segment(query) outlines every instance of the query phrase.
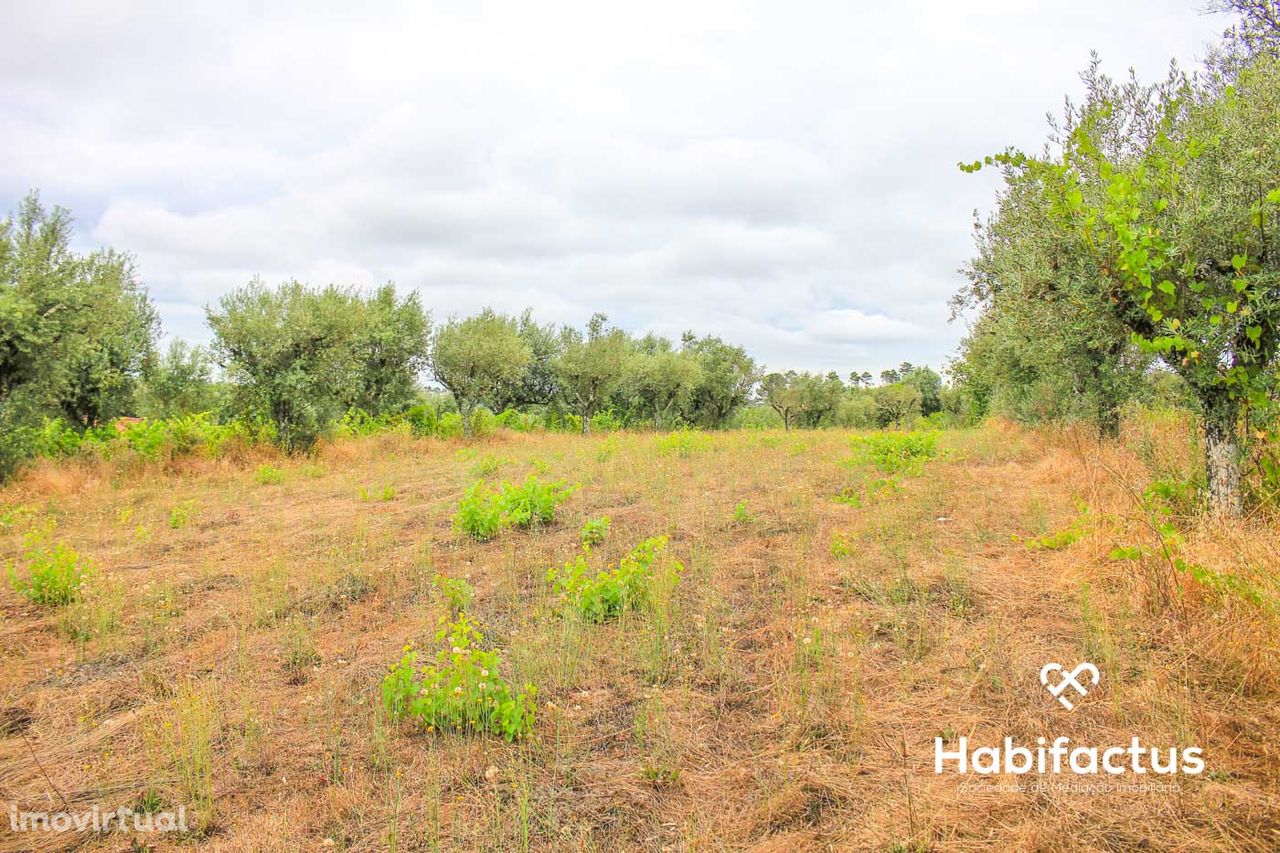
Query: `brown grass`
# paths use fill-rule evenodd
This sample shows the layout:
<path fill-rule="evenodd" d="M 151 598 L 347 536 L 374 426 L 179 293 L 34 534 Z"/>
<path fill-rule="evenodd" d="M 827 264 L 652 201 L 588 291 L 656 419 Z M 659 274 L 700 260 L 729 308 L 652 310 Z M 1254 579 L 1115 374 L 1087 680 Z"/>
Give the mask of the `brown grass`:
<path fill-rule="evenodd" d="M 198 832 L 147 842 L 204 849 L 709 850 L 1280 849 L 1280 624 L 1276 612 L 1280 533 L 1259 518 L 1233 527 L 1180 518 L 1183 559 L 1250 582 L 1270 598 L 1262 605 L 1194 583 L 1158 555 L 1129 563 L 1108 558 L 1115 545 L 1154 545 L 1148 518 L 1136 499 L 1151 478 L 1183 474 L 1195 465 L 1184 424 L 1135 423 L 1121 444 L 1102 446 L 1081 434 L 1000 426 L 943 435 L 944 456 L 860 509 L 832 499 L 870 474 L 839 464 L 850 455 L 847 433 L 719 433 L 684 456 L 663 450 L 658 436 L 500 436 L 473 445 L 384 437 L 329 444 L 311 461 L 272 461 L 287 472 L 283 485 L 259 485 L 253 471 L 266 457 L 128 471 L 106 465 L 40 468 L 0 492 L 0 509 L 29 508 L 0 537 L 3 559 L 20 559 L 22 530 L 39 517 L 56 517 L 59 535 L 126 588 L 120 627 L 86 641 L 67 635 L 67 613 L 33 606 L 6 587 L 0 593 L 0 719 L 30 720 L 0 732 L 0 801 L 30 810 L 134 804 L 148 790 L 198 816 Z M 429 645 L 440 608 L 430 582 L 435 573 L 468 578 L 477 591 L 471 608 L 516 681 L 539 684 L 537 731 L 524 742 L 420 734 L 388 723 L 380 711 L 379 680 L 409 639 Z M 932 770 L 935 735 L 995 745 L 1006 735 L 1031 743 L 1039 734 L 1069 735 L 1073 742 L 1204 746 L 1209 772 L 1177 779 L 1174 792 L 1003 791 Z M 542 576 L 574 554 L 579 525 L 598 514 L 612 517 L 611 533 L 596 555 L 610 562 L 647 536 L 665 534 L 687 569 L 677 593 L 670 642 L 655 649 L 646 616 L 591 626 L 561 617 Z M 536 467 L 580 486 L 553 527 L 478 544 L 458 537 L 449 520 L 481 460 L 500 467 L 489 479 L 521 479 Z M 1090 655 L 1104 671 L 1101 685 L 1072 713 L 1052 702 L 1036 679 L 1045 661 L 1077 662 Z M 122 849 L 123 837 L 34 838 L 11 833 L 0 819 L 0 849 Z M 1076 523 L 1083 533 L 1061 548 L 1027 546 Z M 190 520 L 171 527 L 172 508 L 190 501 Z M 734 521 L 734 506 L 746 500 L 752 520 Z M 394 500 L 360 499 L 390 484 Z M 851 556 L 833 556 L 833 537 L 848 544 Z"/>

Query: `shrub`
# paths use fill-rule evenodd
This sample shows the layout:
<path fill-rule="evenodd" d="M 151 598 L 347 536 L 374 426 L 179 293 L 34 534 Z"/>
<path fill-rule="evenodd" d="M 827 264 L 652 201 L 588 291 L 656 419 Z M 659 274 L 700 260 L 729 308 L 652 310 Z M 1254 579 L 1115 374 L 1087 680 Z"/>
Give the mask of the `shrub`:
<path fill-rule="evenodd" d="M 49 606 L 60 606 L 72 603 L 78 599 L 81 587 L 94 573 L 93 568 L 72 548 L 60 542 L 51 543 L 55 526 L 51 523 L 41 528 L 28 532 L 24 538 L 24 560 L 26 564 L 26 577 L 21 577 L 11 563 L 9 570 L 11 586 L 34 603 Z"/>
<path fill-rule="evenodd" d="M 518 432 L 530 432 L 543 426 L 534 415 L 523 413 L 514 409 L 507 409 L 495 416 L 496 423 L 506 429 Z"/>
<path fill-rule="evenodd" d="M 503 525 L 503 509 L 500 495 L 489 489 L 483 481 L 476 481 L 465 493 L 460 501 L 458 510 L 453 519 L 454 529 L 464 533 L 477 541 L 487 541 L 495 537 Z"/>
<path fill-rule="evenodd" d="M 192 499 L 183 502 L 175 506 L 171 509 L 170 520 L 170 527 L 173 529 L 181 529 L 189 524 L 198 507 L 197 501 Z"/>
<path fill-rule="evenodd" d="M 534 725 L 536 688 L 529 684 L 517 692 L 499 673 L 501 661 L 497 652 L 482 650 L 483 636 L 463 613 L 455 620 L 441 626 L 436 635 L 437 642 L 445 644 L 431 664 L 418 668 L 418 653 L 408 644 L 399 663 L 391 666 L 381 688 L 384 708 L 393 721 L 408 720 L 430 732 L 490 733 L 500 735 L 509 741 L 528 735 Z"/>
<path fill-rule="evenodd" d="M 499 457 L 487 456 L 481 458 L 473 465 L 472 470 L 473 475 L 479 477 L 485 477 L 497 473 L 504 465 L 508 464 L 509 460 Z"/>
<path fill-rule="evenodd" d="M 564 485 L 563 481 L 544 482 L 532 474 L 519 486 L 508 483 L 502 484 L 500 500 L 505 523 L 522 528 L 548 524 L 554 521 L 557 507 L 566 501 L 575 489 Z"/>
<path fill-rule="evenodd" d="M 433 584 L 438 590 L 451 615 L 465 612 L 469 607 L 474 597 L 474 588 L 467 580 L 460 578 L 450 578 L 438 573 L 434 575 Z"/>
<path fill-rule="evenodd" d="M 755 515 L 750 511 L 746 500 L 742 500 L 735 505 L 733 519 L 736 524 L 744 525 L 753 524 L 757 520 Z"/>
<path fill-rule="evenodd" d="M 424 404 L 412 406 L 404 414 L 404 421 L 409 424 L 412 433 L 419 437 L 429 437 L 436 434 L 438 418 L 435 409 Z"/>
<path fill-rule="evenodd" d="M 479 408 L 471 413 L 471 433 L 473 437 L 487 437 L 493 435 L 497 430 L 498 424 L 496 418 L 488 409 Z"/>
<path fill-rule="evenodd" d="M 607 536 L 611 521 L 607 515 L 586 521 L 580 531 L 580 538 L 583 547 L 588 550 L 593 546 L 601 544 Z"/>
<path fill-rule="evenodd" d="M 283 470 L 269 464 L 264 464 L 259 466 L 255 473 L 255 479 L 257 483 L 264 485 L 283 483 L 285 477 Z"/>
<path fill-rule="evenodd" d="M 624 429 L 624 422 L 612 411 L 601 411 L 592 416 L 590 420 L 590 427 L 592 432 L 614 432 Z"/>
<path fill-rule="evenodd" d="M 602 622 L 617 616 L 626 610 L 644 608 L 650 604 L 655 575 L 655 565 L 665 551 L 668 539 L 664 536 L 648 538 L 620 560 L 616 568 L 598 573 L 592 578 L 585 554 L 580 554 L 560 570 L 552 569 L 548 571 L 547 578 L 556 594 L 588 621 Z M 683 570 L 683 564 L 672 560 L 669 571 L 674 586 Z"/>
<path fill-rule="evenodd" d="M 658 439 L 656 446 L 660 453 L 671 454 L 686 458 L 705 452 L 711 448 L 712 444 L 711 438 L 704 433 L 690 430 L 679 430 L 670 433 Z"/>
<path fill-rule="evenodd" d="M 902 434 L 888 433 L 875 433 L 853 438 L 854 451 L 860 451 L 860 455 L 882 472 L 888 474 L 918 474 L 926 461 L 937 455 L 937 433 L 914 431 Z"/>
<path fill-rule="evenodd" d="M 363 487 L 360 490 L 359 495 L 360 501 L 369 502 L 376 500 L 386 502 L 392 501 L 397 497 L 398 491 L 395 486 L 387 484 L 379 489 L 370 489 Z"/>
<path fill-rule="evenodd" d="M 455 438 L 460 437 L 464 434 L 462 416 L 455 412 L 448 412 L 441 415 L 438 420 L 436 428 L 436 433 L 439 438 Z"/>

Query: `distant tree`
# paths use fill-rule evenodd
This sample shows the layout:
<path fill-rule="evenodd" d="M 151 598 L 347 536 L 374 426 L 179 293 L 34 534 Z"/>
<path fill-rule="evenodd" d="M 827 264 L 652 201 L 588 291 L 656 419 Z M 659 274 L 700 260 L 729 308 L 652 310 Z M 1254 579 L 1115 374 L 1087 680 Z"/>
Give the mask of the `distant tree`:
<path fill-rule="evenodd" d="M 799 413 L 799 425 L 809 428 L 816 428 L 831 421 L 838 409 L 847 389 L 836 372 L 832 371 L 824 375 L 814 374 L 802 374 L 801 386 L 802 394 L 802 407 Z"/>
<path fill-rule="evenodd" d="M 358 408 L 375 415 L 402 410 L 411 404 L 418 390 L 418 377 L 428 364 L 430 353 L 430 320 L 415 291 L 398 300 L 394 284 L 387 283 L 366 298 L 358 299 L 352 307 L 358 309 L 351 346 L 357 365 L 352 384 L 346 391 L 343 401 L 347 408 Z"/>
<path fill-rule="evenodd" d="M 91 300 L 91 333 L 66 363 L 66 382 L 59 396 L 63 413 L 68 420 L 83 427 L 103 423 L 115 417 L 132 413 L 136 388 L 146 361 L 152 354 L 159 327 L 159 320 L 147 294 L 136 278 L 133 262 L 129 256 L 108 249 L 92 253 L 83 260 L 85 297 Z"/>
<path fill-rule="evenodd" d="M 890 426 L 899 427 L 907 426 L 920 415 L 921 394 L 918 388 L 913 385 L 899 382 L 875 389 L 874 397 L 877 415 L 878 425 L 884 427 Z"/>
<path fill-rule="evenodd" d="M 701 368 L 701 378 L 695 386 L 684 409 L 685 419 L 691 423 L 711 428 L 723 428 L 735 411 L 749 401 L 759 377 L 757 366 L 742 347 L 729 344 L 714 336 L 695 337 L 692 332 L 685 332 L 680 349 L 695 359 Z"/>
<path fill-rule="evenodd" d="M 464 431 L 470 435 L 472 414 L 476 405 L 482 402 L 492 403 L 506 389 L 523 377 L 533 357 L 530 346 L 520 335 L 518 322 L 513 318 L 498 314 L 487 308 L 479 314 L 463 320 L 452 319 L 436 334 L 432 352 L 432 367 L 435 378 L 453 395 L 463 419 Z"/>
<path fill-rule="evenodd" d="M 591 419 L 620 386 L 625 377 L 633 350 L 632 340 L 621 329 L 609 328 L 607 315 L 597 313 L 590 319 L 585 334 L 568 327 L 562 331 L 560 351 L 555 362 L 555 369 L 561 395 L 571 411 L 581 418 L 583 434 L 589 433 Z"/>
<path fill-rule="evenodd" d="M 901 381 L 917 388 L 921 395 L 921 415 L 928 416 L 942 409 L 942 378 L 937 372 L 926 366 L 910 366 L 909 370 L 900 369 Z M 904 367 L 909 366 L 904 362 Z"/>
<path fill-rule="evenodd" d="M 256 277 L 247 285 L 224 296 L 217 306 L 205 310 L 215 337 L 212 349 L 233 385 L 232 408 L 242 417 L 268 419 L 275 427 L 278 444 L 290 453 L 306 450 L 345 410 L 349 389 L 358 385 L 364 363 L 354 348 L 362 332 L 361 300 L 352 290 L 331 285 L 317 290 L 295 281 L 271 289 Z"/>
<path fill-rule="evenodd" d="M 493 402 L 496 411 L 522 406 L 539 405 L 549 403 L 557 396 L 558 389 L 555 371 L 555 363 L 560 347 L 560 338 L 553 324 L 541 325 L 534 320 L 531 309 L 526 309 L 519 318 L 517 330 L 519 336 L 529 348 L 531 358 L 525 370 L 516 380 L 503 384 L 496 393 Z"/>
<path fill-rule="evenodd" d="M 212 354 L 205 347 L 198 345 L 193 346 L 181 339 L 173 339 L 165 353 L 148 359 L 138 393 L 138 414 L 152 418 L 167 418 L 216 410 L 220 401 L 220 394 L 213 377 L 214 363 Z"/>
<path fill-rule="evenodd" d="M 774 372 L 765 375 L 760 382 L 759 393 L 764 402 L 782 418 L 784 429 L 789 430 L 802 404 L 802 396 L 797 382 L 798 374 L 792 370 L 786 373 Z"/>
<path fill-rule="evenodd" d="M 869 372 L 862 372 L 854 371 L 850 373 L 849 382 L 851 388 L 870 387 L 874 381 L 873 375 Z"/>
<path fill-rule="evenodd" d="M 897 382 L 901 379 L 901 375 L 898 369 L 891 368 L 881 371 L 879 377 L 882 385 L 889 385 Z"/>
<path fill-rule="evenodd" d="M 834 372 L 824 375 L 789 371 L 785 373 L 770 373 L 761 379 L 759 391 L 760 396 L 782 419 L 785 430 L 794 425 L 813 429 L 833 417 L 841 403 L 845 390 L 843 384 Z"/>
<path fill-rule="evenodd" d="M 138 378 L 151 351 L 157 329 L 156 313 L 136 277 L 131 257 L 106 248 L 84 255 L 71 251 L 72 218 L 64 208 L 45 209 L 34 191 L 25 198 L 16 212 L 0 222 L 0 446 L 0 474 L 23 454 L 21 430 L 46 416 L 61 415 L 82 428 L 130 411 Z"/>
<path fill-rule="evenodd" d="M 642 341 L 630 364 L 630 393 L 647 416 L 651 416 L 656 429 L 670 428 L 672 420 L 689 402 L 702 378 L 702 367 L 691 354 L 673 349 L 668 340 L 651 337 Z"/>

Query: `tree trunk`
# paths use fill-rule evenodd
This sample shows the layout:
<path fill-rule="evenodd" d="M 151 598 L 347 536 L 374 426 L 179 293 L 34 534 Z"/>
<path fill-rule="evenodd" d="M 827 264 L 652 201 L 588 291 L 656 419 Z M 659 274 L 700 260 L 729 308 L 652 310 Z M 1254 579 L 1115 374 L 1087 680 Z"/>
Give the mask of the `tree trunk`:
<path fill-rule="evenodd" d="M 1100 405 L 1097 417 L 1100 437 L 1104 439 L 1119 439 L 1121 419 L 1119 408 L 1112 404 L 1104 402 Z"/>
<path fill-rule="evenodd" d="M 590 434 L 590 426 L 591 414 L 585 410 L 581 418 L 581 431 L 584 436 Z"/>
<path fill-rule="evenodd" d="M 471 416 L 474 406 L 469 404 L 460 405 L 460 413 L 462 421 L 464 436 L 469 437 L 472 435 L 472 421 Z"/>
<path fill-rule="evenodd" d="M 1219 399 L 1206 401 L 1204 419 L 1205 459 L 1209 508 L 1212 514 L 1228 518 L 1239 518 L 1243 513 L 1237 420 L 1238 406 L 1224 394 Z"/>

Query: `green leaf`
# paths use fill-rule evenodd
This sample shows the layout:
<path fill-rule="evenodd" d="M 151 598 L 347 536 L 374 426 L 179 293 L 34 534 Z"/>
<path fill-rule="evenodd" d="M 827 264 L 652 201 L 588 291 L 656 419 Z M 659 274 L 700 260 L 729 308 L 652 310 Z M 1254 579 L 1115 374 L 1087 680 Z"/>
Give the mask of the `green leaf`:
<path fill-rule="evenodd" d="M 1262 331 L 1262 327 L 1255 325 L 1246 326 L 1246 334 L 1250 340 L 1255 346 L 1259 344 Z"/>
<path fill-rule="evenodd" d="M 1243 255 L 1238 254 L 1232 257 L 1232 265 L 1234 269 L 1238 271 L 1243 270 L 1247 263 L 1247 258 Z"/>
<path fill-rule="evenodd" d="M 1171 281 L 1165 280 L 1159 283 L 1158 288 L 1161 291 L 1171 296 L 1176 295 L 1176 287 Z"/>

